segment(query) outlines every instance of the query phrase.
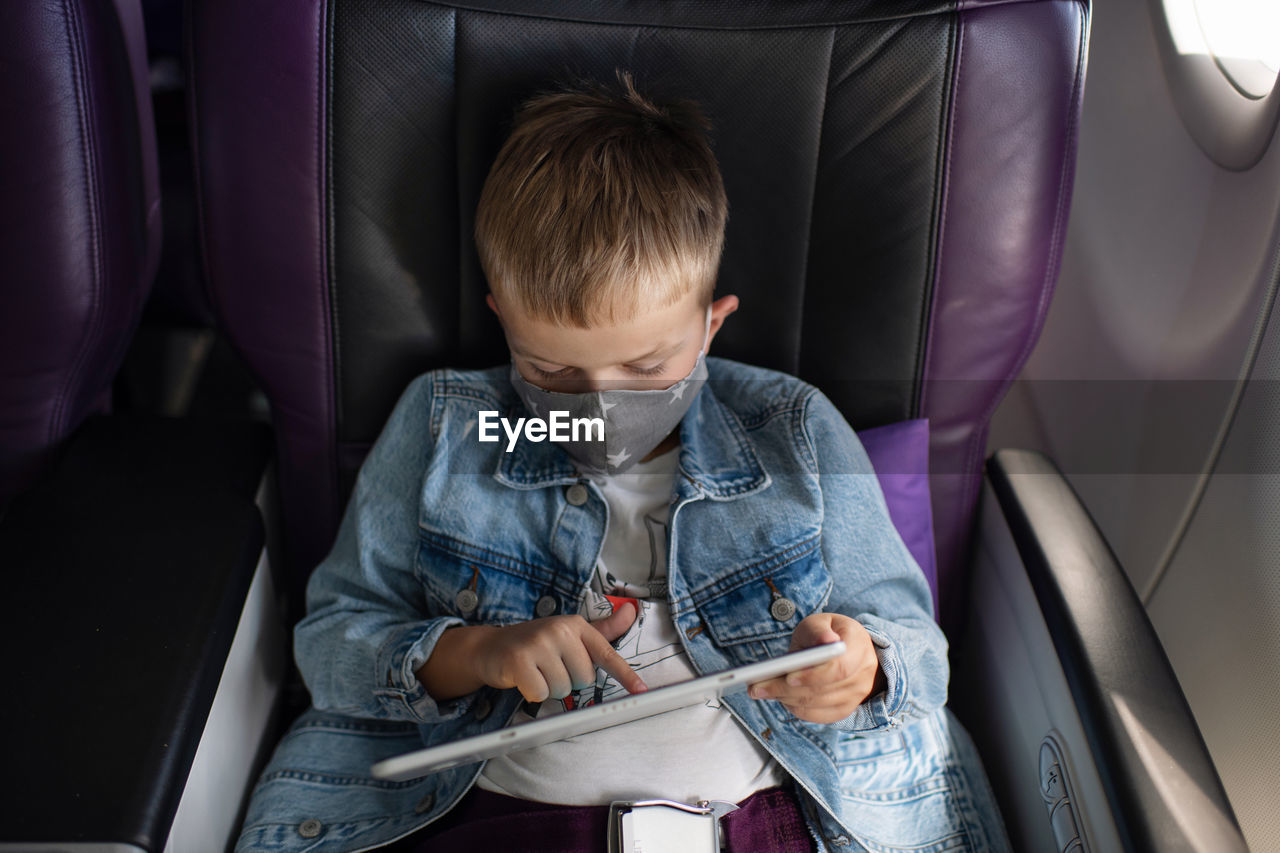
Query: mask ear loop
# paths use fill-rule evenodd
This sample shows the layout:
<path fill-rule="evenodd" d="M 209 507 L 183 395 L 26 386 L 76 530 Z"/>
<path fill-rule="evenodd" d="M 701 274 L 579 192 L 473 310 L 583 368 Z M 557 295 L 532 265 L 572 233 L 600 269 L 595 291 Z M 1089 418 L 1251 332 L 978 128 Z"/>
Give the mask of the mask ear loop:
<path fill-rule="evenodd" d="M 704 339 L 700 353 L 700 357 L 704 357 L 708 354 L 709 338 L 709 327 L 712 314 L 710 304 L 707 308 L 706 313 L 704 329 Z"/>

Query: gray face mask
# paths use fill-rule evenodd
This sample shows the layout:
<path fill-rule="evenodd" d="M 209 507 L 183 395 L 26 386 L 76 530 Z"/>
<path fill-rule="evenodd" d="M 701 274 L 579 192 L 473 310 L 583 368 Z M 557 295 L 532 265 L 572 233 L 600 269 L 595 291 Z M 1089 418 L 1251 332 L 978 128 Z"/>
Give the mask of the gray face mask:
<path fill-rule="evenodd" d="M 700 391 L 708 376 L 705 356 L 709 334 L 710 310 L 702 349 L 690 373 L 668 388 L 655 390 L 606 390 L 577 393 L 553 392 L 538 387 L 523 379 L 513 362 L 510 372 L 511 383 L 532 416 L 547 419 L 552 411 L 568 412 L 568 418 L 601 418 L 604 424 L 604 441 L 556 441 L 584 469 L 598 473 L 615 474 L 623 472 L 642 459 L 662 442 L 678 425 Z"/>

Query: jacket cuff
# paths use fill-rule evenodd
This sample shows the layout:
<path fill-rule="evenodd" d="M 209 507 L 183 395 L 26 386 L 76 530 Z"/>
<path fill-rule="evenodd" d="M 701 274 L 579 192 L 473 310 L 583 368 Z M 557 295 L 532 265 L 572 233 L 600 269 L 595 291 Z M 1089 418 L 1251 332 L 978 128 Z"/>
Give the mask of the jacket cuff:
<path fill-rule="evenodd" d="M 886 688 L 865 700 L 851 715 L 843 720 L 833 724 L 838 729 L 855 732 L 872 732 L 890 729 L 904 724 L 903 711 L 906 704 L 908 676 L 897 647 L 887 634 L 863 621 L 861 616 L 859 620 L 870 636 L 882 671 L 886 679 Z"/>
<path fill-rule="evenodd" d="M 412 625 L 394 635 L 377 654 L 377 684 L 386 686 L 376 687 L 373 692 L 388 717 L 431 724 L 458 718 L 467 712 L 473 700 L 472 695 L 436 703 L 417 678 L 416 672 L 430 656 L 438 639 L 446 629 L 466 624 L 456 617 L 441 617 Z"/>

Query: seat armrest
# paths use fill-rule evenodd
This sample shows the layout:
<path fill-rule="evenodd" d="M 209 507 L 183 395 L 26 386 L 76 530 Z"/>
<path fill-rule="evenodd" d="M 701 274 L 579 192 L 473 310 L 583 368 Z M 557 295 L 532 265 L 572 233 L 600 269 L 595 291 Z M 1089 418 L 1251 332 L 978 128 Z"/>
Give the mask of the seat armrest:
<path fill-rule="evenodd" d="M 271 456 L 271 433 L 263 424 L 108 416 L 89 419 L 76 433 L 50 477 L 11 504 L 0 523 L 0 555 L 9 606 L 1 627 L 6 724 L 0 727 L 0 753 L 5 756 L 0 842 L 110 844 L 155 851 L 164 846 L 264 544 L 264 526 L 254 498 Z"/>
<path fill-rule="evenodd" d="M 1058 468 L 1041 453 L 1001 449 L 987 463 L 988 498 L 983 520 L 983 536 L 1007 535 L 1031 590 L 1013 618 L 1025 636 L 987 644 L 987 657 L 999 646 L 1023 645 L 1008 654 L 1029 657 L 1043 697 L 1055 676 L 1064 680 L 1063 700 L 1072 703 L 1084 743 L 1074 761 L 1077 786 L 1101 785 L 1095 801 L 1109 807 L 1111 824 L 1101 815 L 1085 816 L 1083 823 L 1104 827 L 1097 835 L 1110 835 L 1127 851 L 1244 851 L 1248 849 L 1197 725 L 1162 646 L 1137 595 L 1097 526 Z M 985 569 L 1000 578 L 994 586 L 971 592 L 969 627 L 981 634 L 990 601 L 1019 581 L 1007 566 L 992 568 Z M 985 564 L 1001 560 L 999 543 L 983 542 L 974 571 L 980 575 Z M 1037 653 L 1026 633 L 1047 629 L 1044 656 L 1055 660 L 1035 661 Z M 1025 761 L 1039 762 L 1040 789 L 1058 783 L 1045 777 L 1048 753 L 1024 755 Z M 1037 803 L 1047 821 L 1052 797 L 1040 790 L 1045 803 Z M 1008 779 L 1017 774 L 995 769 L 991 776 Z M 1005 701 L 1018 690 L 1007 686 L 1005 700 L 993 695 L 989 701 Z M 1079 804 L 1089 800 L 1088 792 L 1076 792 Z M 1000 668 L 1007 662 L 987 660 L 986 666 Z M 1063 714 L 1062 709 L 1049 708 L 1047 715 Z M 1104 850 L 1111 843 L 1094 840 Z M 974 672 L 973 662 L 961 671 Z"/>

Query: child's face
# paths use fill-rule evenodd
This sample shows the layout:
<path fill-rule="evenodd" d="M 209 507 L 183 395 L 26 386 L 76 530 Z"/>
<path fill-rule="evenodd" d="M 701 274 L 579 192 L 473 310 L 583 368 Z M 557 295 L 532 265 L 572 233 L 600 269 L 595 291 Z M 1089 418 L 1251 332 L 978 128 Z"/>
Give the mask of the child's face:
<path fill-rule="evenodd" d="M 626 321 L 586 328 L 559 325 L 528 316 L 514 301 L 500 301 L 492 294 L 486 298 L 491 309 L 498 315 L 517 369 L 528 382 L 548 390 L 571 393 L 605 389 L 644 389 L 667 388 L 691 372 L 703 345 L 706 313 L 696 294 L 690 293 L 675 304 L 640 313 Z M 707 345 L 728 316 L 738 308 L 737 296 L 724 296 L 712 303 Z"/>

